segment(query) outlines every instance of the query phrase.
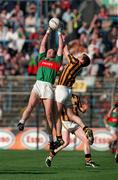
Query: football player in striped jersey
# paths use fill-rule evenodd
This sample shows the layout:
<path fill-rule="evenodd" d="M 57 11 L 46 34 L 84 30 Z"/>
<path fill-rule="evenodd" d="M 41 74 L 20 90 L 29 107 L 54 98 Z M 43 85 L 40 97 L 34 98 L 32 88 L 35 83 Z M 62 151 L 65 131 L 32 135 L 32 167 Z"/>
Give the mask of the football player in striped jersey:
<path fill-rule="evenodd" d="M 79 125 L 80 125 L 83 130 L 86 131 L 86 135 L 89 136 L 90 132 L 91 134 L 93 133 L 89 131 L 91 130 L 89 129 L 88 129 L 78 116 L 75 115 L 72 110 L 71 105 L 72 89 L 72 85 L 74 84 L 76 77 L 81 69 L 89 65 L 90 63 L 90 58 L 86 53 L 82 53 L 80 57 L 77 58 L 72 55 L 69 50 L 67 45 L 65 45 L 64 49 L 64 53 L 68 62 L 65 66 L 60 76 L 59 77 L 57 85 L 55 91 L 55 99 L 57 106 L 59 117 L 61 117 L 61 116 L 63 105 L 65 106 L 67 113 L 67 114 L 69 118 L 70 119 Z M 57 129 L 61 131 L 62 126 L 60 118 L 58 118 L 57 123 Z M 61 142 L 59 139 L 57 142 L 57 143 L 60 147 Z M 60 139 L 62 139 L 61 137 L 60 135 Z"/>
<path fill-rule="evenodd" d="M 83 130 L 77 123 L 70 121 L 70 120 L 66 112 L 66 109 L 63 107 L 61 119 L 63 127 L 64 127 L 64 131 L 62 133 L 64 141 L 64 144 L 58 148 L 51 152 L 50 153 L 48 157 L 47 157 L 45 162 L 47 167 L 50 167 L 53 160 L 57 153 L 67 146 L 69 144 L 70 140 L 70 135 L 71 133 L 75 135 L 75 136 L 81 140 L 84 146 L 85 162 L 85 166 L 88 167 L 94 167 L 94 168 L 98 166 L 94 161 L 92 161 L 90 145 L 90 143 Z M 80 117 L 80 112 L 84 113 L 86 112 L 88 108 L 88 104 L 86 103 L 81 103 L 79 96 L 75 94 L 72 94 L 72 99 L 71 97 L 72 105 L 72 109 L 75 114 L 79 117 Z"/>

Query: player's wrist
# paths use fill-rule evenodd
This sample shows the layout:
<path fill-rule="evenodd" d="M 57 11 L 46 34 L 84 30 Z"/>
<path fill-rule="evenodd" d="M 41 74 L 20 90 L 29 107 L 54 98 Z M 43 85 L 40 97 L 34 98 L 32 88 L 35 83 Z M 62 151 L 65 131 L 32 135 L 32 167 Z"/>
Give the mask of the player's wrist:
<path fill-rule="evenodd" d="M 62 34 L 62 29 L 59 27 L 57 32 L 59 36 L 60 35 Z"/>
<path fill-rule="evenodd" d="M 46 32 L 46 34 L 50 34 L 52 30 L 51 29 L 49 26 Z"/>
<path fill-rule="evenodd" d="M 57 33 L 58 33 L 58 36 L 62 34 L 59 30 Z"/>
<path fill-rule="evenodd" d="M 50 30 L 48 30 L 47 29 L 46 34 L 50 34 Z"/>

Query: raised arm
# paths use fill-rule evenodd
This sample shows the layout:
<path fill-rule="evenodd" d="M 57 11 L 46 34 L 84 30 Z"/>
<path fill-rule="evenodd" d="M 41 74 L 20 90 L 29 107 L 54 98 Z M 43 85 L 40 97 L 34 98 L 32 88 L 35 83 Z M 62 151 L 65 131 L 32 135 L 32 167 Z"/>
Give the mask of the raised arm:
<path fill-rule="evenodd" d="M 50 35 L 51 29 L 49 27 L 45 34 L 41 42 L 40 49 L 39 48 L 39 53 L 42 53 L 46 51 L 46 44 L 48 39 L 49 33 Z"/>
<path fill-rule="evenodd" d="M 68 45 L 65 45 L 64 48 L 64 54 L 67 61 L 70 62 L 70 57 L 69 59 L 70 52 L 68 48 Z"/>
<path fill-rule="evenodd" d="M 113 111 L 113 107 L 111 107 L 109 111 L 106 116 L 108 117 L 106 118 L 111 117 L 112 111 Z"/>
<path fill-rule="evenodd" d="M 63 36 L 59 31 L 58 33 L 59 39 L 59 43 L 57 53 L 58 56 L 62 56 L 63 54 L 63 48 L 64 44 L 63 40 Z"/>

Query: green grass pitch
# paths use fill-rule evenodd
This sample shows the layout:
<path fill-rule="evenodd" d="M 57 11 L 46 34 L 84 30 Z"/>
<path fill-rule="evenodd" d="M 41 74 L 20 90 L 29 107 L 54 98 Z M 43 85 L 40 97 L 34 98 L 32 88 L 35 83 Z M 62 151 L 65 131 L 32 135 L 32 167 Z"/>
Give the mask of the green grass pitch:
<path fill-rule="evenodd" d="M 100 168 L 85 167 L 84 164 L 84 156 L 83 152 L 75 151 L 64 151 L 60 152 L 54 160 L 52 165 L 53 166 L 49 168 L 45 166 L 45 159 L 48 153 L 47 151 L 31 151 L 29 150 L 23 151 L 1 150 L 0 151 L 0 180 L 118 180 L 118 163 L 115 163 L 114 159 L 114 155 L 112 154 L 108 151 L 104 152 L 92 151 L 92 156 L 95 161 L 100 164 Z"/>

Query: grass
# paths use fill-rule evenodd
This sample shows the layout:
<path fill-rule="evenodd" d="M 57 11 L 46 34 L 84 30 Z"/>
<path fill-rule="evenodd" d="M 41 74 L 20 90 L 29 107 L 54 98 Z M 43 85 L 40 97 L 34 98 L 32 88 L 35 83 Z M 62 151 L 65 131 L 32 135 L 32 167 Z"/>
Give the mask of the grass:
<path fill-rule="evenodd" d="M 83 152 L 73 151 L 63 151 L 59 154 L 57 156 L 54 160 L 52 166 L 53 167 L 48 168 L 46 167 L 44 162 L 48 152 L 44 151 L 27 151 L 29 150 L 23 151 L 1 150 L 0 153 L 0 180 L 118 180 L 118 165 L 114 160 L 114 155 L 107 151 L 105 152 L 92 151 L 92 156 L 95 161 L 100 164 L 100 168 L 94 168 L 90 167 L 88 168 L 84 166 L 84 156 Z"/>

